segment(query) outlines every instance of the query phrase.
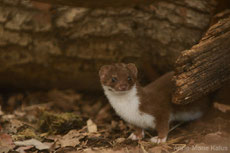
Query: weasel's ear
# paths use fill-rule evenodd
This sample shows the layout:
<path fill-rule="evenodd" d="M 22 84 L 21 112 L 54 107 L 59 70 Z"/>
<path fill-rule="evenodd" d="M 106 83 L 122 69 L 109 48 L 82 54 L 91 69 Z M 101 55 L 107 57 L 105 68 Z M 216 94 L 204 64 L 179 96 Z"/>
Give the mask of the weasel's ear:
<path fill-rule="evenodd" d="M 138 71 L 136 66 L 134 65 L 136 64 L 130 63 L 128 65 L 127 63 L 127 68 L 132 72 L 135 77 L 137 77 L 137 75 Z"/>
<path fill-rule="evenodd" d="M 110 69 L 111 67 L 109 65 L 105 65 L 101 67 L 99 71 L 99 75 L 101 80 L 103 80 Z"/>

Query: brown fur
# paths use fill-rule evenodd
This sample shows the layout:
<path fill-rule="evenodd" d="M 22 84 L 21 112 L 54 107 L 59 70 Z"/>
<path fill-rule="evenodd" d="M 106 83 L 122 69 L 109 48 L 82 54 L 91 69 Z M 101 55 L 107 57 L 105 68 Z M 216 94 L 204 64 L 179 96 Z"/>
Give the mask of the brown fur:
<path fill-rule="evenodd" d="M 109 86 L 113 88 L 118 91 L 120 91 L 120 87 L 124 85 L 126 90 L 132 89 L 130 88 L 136 83 L 137 79 L 137 70 L 134 64 L 129 64 L 117 63 L 119 64 L 110 65 L 106 65 L 101 68 L 99 72 L 100 80 L 103 85 Z M 117 80 L 114 82 L 112 82 L 112 78 L 114 78 Z M 132 78 L 130 79 L 132 80 L 128 80 L 128 77 Z"/>
<path fill-rule="evenodd" d="M 174 72 L 167 73 L 148 85 L 144 87 L 140 86 L 137 81 L 137 70 L 134 64 L 128 64 L 118 63 L 120 64 L 108 65 L 102 67 L 99 73 L 101 82 L 104 85 L 109 86 L 113 88 L 118 91 L 120 91 L 119 86 L 126 84 L 128 91 L 135 84 L 136 84 L 139 97 L 141 103 L 139 107 L 140 111 L 155 116 L 156 129 L 158 133 L 158 138 L 163 138 L 167 136 L 169 128 L 169 121 L 171 113 L 184 112 L 190 111 L 190 112 L 199 110 L 203 112 L 207 108 L 207 104 L 209 101 L 208 97 L 203 98 L 198 101 L 191 104 L 185 105 L 184 106 L 172 104 L 171 101 L 174 85 L 172 79 Z M 117 82 L 112 82 L 111 79 L 113 77 L 117 78 Z M 128 81 L 127 77 L 131 77 L 131 81 Z"/>
<path fill-rule="evenodd" d="M 138 87 L 141 100 L 140 110 L 146 113 L 151 114 L 155 117 L 156 121 L 156 129 L 158 132 L 159 139 L 164 137 L 167 136 L 168 131 L 169 127 L 168 123 L 169 123 L 170 114 L 172 113 L 174 114 L 180 112 L 196 111 L 200 111 L 204 112 L 207 107 L 209 102 L 209 98 L 205 97 L 193 103 L 186 105 L 176 105 L 171 103 L 171 99 L 173 91 L 174 85 L 172 79 L 174 72 L 169 72 L 167 73 L 145 87 L 144 88 L 140 87 Z"/>

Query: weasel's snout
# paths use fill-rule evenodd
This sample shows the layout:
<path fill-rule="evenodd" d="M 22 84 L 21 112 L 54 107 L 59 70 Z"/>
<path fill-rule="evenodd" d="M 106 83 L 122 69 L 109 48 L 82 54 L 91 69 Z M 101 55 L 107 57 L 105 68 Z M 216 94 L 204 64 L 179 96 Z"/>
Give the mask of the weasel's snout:
<path fill-rule="evenodd" d="M 126 84 L 122 84 L 118 86 L 118 90 L 120 91 L 124 91 L 128 90 L 129 86 Z"/>

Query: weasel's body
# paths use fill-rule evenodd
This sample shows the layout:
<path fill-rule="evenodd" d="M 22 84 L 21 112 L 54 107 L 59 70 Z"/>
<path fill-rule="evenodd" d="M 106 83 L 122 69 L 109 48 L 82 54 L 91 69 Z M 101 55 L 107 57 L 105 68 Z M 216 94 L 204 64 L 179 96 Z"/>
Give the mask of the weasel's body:
<path fill-rule="evenodd" d="M 202 102 L 198 102 L 194 104 L 190 104 L 183 106 L 175 105 L 171 103 L 171 98 L 173 90 L 173 81 L 172 83 L 173 72 L 170 72 L 164 75 L 155 81 L 144 87 L 139 86 L 137 79 L 137 70 L 134 64 L 121 64 L 105 66 L 100 70 L 100 77 L 103 88 L 106 96 L 118 115 L 127 122 L 136 126 L 142 129 L 156 129 L 158 133 L 158 137 L 151 138 L 151 141 L 159 143 L 166 141 L 169 128 L 169 122 L 176 120 L 181 120 L 186 121 L 193 120 L 200 117 L 203 113 L 207 105 L 208 98 L 202 99 Z M 143 132 L 142 135 L 134 134 L 130 135 L 132 139 L 143 138 Z"/>
<path fill-rule="evenodd" d="M 137 94 L 137 89 L 135 85 L 130 91 L 123 95 L 120 95 L 114 94 L 108 90 L 104 86 L 105 93 L 109 100 L 112 106 L 115 110 L 118 115 L 127 122 L 137 126 L 145 129 L 148 128 L 153 128 L 155 127 L 154 122 L 155 118 L 151 115 L 143 112 L 143 111 L 140 110 L 140 99 Z"/>

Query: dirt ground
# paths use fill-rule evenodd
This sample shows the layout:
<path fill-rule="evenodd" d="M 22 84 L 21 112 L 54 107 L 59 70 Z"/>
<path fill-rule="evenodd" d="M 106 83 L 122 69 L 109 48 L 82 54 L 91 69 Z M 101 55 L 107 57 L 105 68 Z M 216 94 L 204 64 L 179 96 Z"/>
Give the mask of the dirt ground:
<path fill-rule="evenodd" d="M 175 123 L 170 127 L 177 127 L 170 132 L 167 143 L 157 145 L 149 142 L 149 138 L 157 134 L 155 131 L 146 131 L 146 138 L 140 141 L 134 141 L 127 139 L 133 130 L 132 126 L 127 124 L 120 119 L 114 112 L 103 95 L 95 96 L 90 96 L 86 93 L 80 93 L 70 90 L 53 90 L 45 92 L 28 92 L 9 94 L 3 94 L 0 99 L 1 106 L 0 117 L 0 152 L 11 152 L 15 153 L 32 152 L 55 152 L 59 153 L 70 152 L 101 153 L 174 153 L 182 152 L 185 153 L 195 153 L 199 152 L 204 153 L 230 153 L 230 105 L 215 102 L 210 110 L 201 119 L 187 123 Z"/>

